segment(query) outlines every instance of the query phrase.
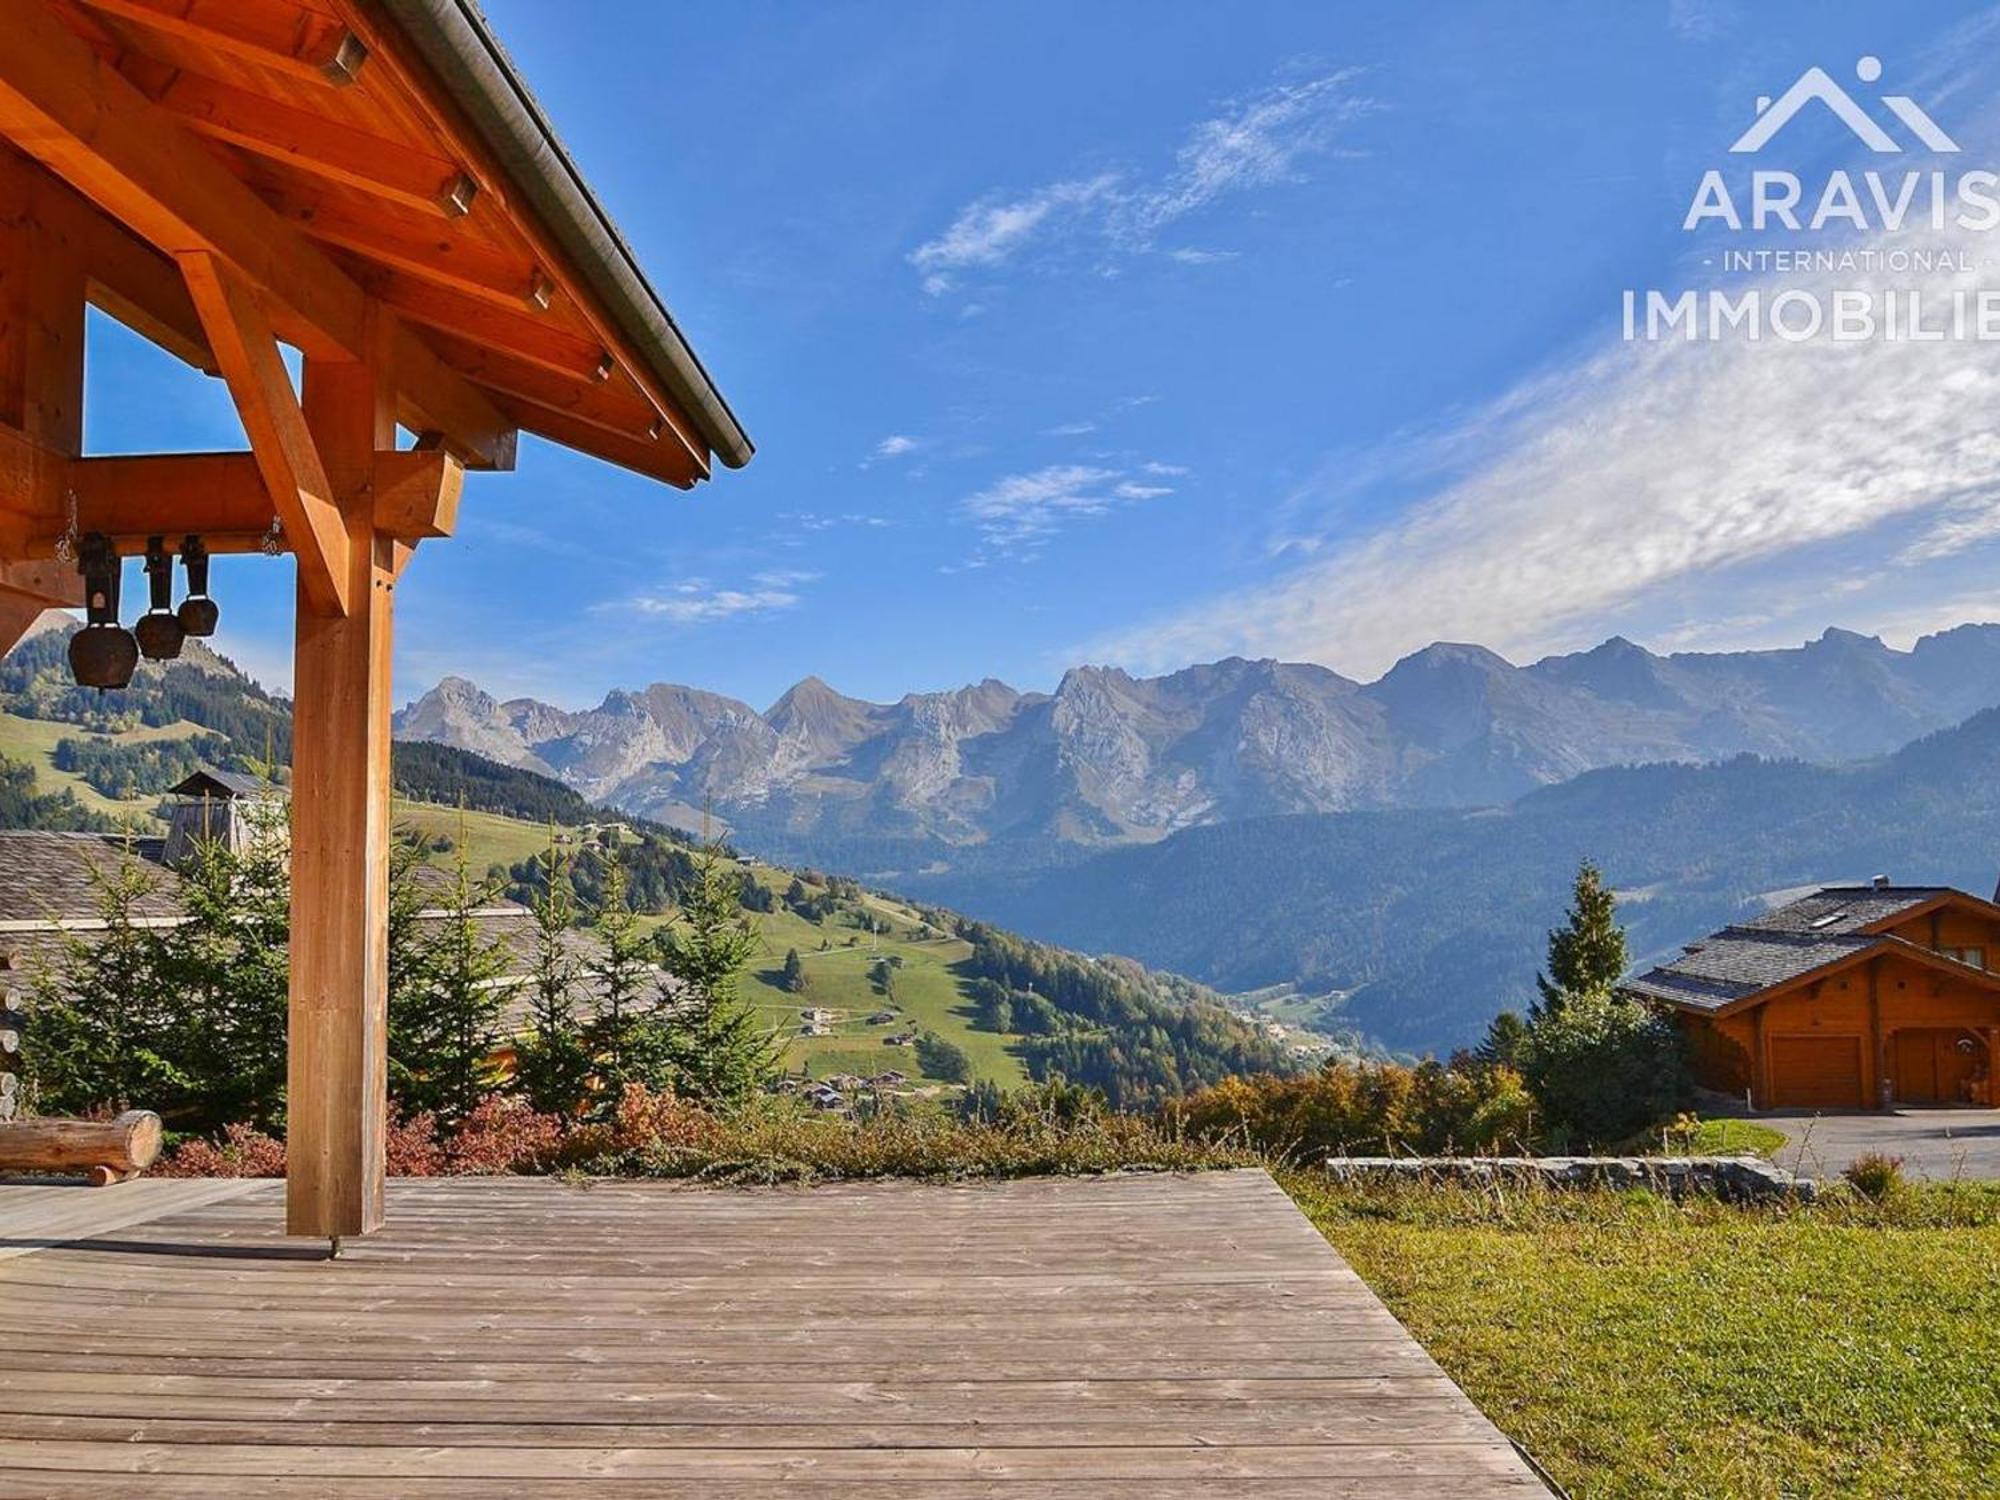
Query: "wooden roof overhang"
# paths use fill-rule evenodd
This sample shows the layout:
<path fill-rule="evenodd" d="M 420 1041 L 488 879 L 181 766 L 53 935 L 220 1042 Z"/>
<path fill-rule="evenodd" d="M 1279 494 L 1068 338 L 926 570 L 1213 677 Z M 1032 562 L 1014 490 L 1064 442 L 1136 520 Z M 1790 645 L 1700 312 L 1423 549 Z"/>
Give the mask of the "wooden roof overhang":
<path fill-rule="evenodd" d="M 272 341 L 330 361 L 373 360 L 391 389 L 394 421 L 421 436 L 416 451 L 384 463 L 376 503 L 381 529 L 409 542 L 450 531 L 459 468 L 511 469 L 520 429 L 681 488 L 708 477 L 714 457 L 740 465 L 750 445 L 689 350 L 660 350 L 680 337 L 551 135 L 533 168 L 494 120 L 503 109 L 539 124 L 528 97 L 469 4 L 448 0 L 8 0 L 0 67 L 0 238 L 0 317 L 41 327 L 45 347 L 23 349 L 0 383 L 0 587 L 74 604 L 75 580 L 48 566 L 73 493 L 80 527 L 122 538 L 199 530 L 215 551 L 250 550 L 277 519 L 318 607 L 344 611 L 336 519 Z M 184 360 L 227 381 L 252 443 L 249 453 L 82 459 L 74 375 L 82 357 L 73 307 L 80 277 L 81 296 Z M 469 35 L 489 50 L 470 67 L 454 60 Z M 593 213 L 603 232 L 582 240 L 570 218 Z M 545 213 L 558 188 L 583 214 Z M 65 367 L 29 372 L 37 356 Z"/>
<path fill-rule="evenodd" d="M 542 118 L 470 0 L 0 0 L 0 650 L 10 646 L 44 607 L 82 602 L 69 544 L 101 532 L 124 549 L 197 535 L 215 552 L 278 548 L 296 557 L 286 1194 L 290 1230 L 335 1238 L 380 1226 L 384 1175 L 391 674 L 394 591 L 417 543 L 453 531 L 464 469 L 511 469 L 522 430 L 683 488 L 750 457 L 750 443 Z M 85 311 L 90 303 L 226 385 L 249 441 L 243 452 L 85 456 L 81 450 Z M 280 343 L 304 356 L 295 388 Z"/>
<path fill-rule="evenodd" d="M 1710 1017 L 1727 1017 L 1761 1006 L 1774 999 L 1814 987 L 1833 976 L 1889 955 L 1904 958 L 1918 965 L 2000 995 L 2000 974 L 1952 959 L 1907 940 L 1884 934 L 1876 941 L 1822 965 L 1710 1009 L 1675 1005 Z"/>

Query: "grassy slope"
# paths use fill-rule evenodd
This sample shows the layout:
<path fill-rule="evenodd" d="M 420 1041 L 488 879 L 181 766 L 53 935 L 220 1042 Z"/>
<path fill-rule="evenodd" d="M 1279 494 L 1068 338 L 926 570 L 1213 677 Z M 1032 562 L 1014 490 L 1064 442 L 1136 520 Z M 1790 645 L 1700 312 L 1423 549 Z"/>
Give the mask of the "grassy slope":
<path fill-rule="evenodd" d="M 786 909 L 752 915 L 761 939 L 760 955 L 753 963 L 747 992 L 773 1025 L 789 1038 L 785 1066 L 819 1077 L 843 1072 L 867 1076 L 893 1068 L 917 1079 L 922 1075 L 913 1049 L 885 1047 L 881 1038 L 892 1033 L 930 1030 L 959 1045 L 967 1053 L 975 1078 L 1012 1086 L 1026 1081 L 1026 1072 L 1004 1037 L 971 1028 L 971 1008 L 952 966 L 970 955 L 970 946 L 954 938 L 920 937 L 917 912 L 891 899 L 870 895 L 866 905 L 894 929 L 886 936 L 864 934 L 844 915 L 818 927 Z M 546 845 L 546 828 L 506 817 L 399 801 L 397 821 L 463 840 L 473 869 L 481 873 L 493 862 L 511 864 L 540 852 Z M 785 952 L 796 947 L 810 979 L 808 992 L 797 996 L 783 990 L 778 982 Z M 799 1010 L 812 1005 L 835 1013 L 834 1034 L 824 1037 L 798 1037 Z M 903 967 L 895 971 L 893 1000 L 877 994 L 867 976 L 875 957 L 900 955 Z M 758 881 L 780 893 L 791 882 L 791 871 L 753 864 Z M 868 1025 L 867 1015 L 888 1008 L 898 1012 L 893 1024 Z"/>
<path fill-rule="evenodd" d="M 975 1078 L 1012 1086 L 1026 1081 L 1026 1072 L 1005 1038 L 970 1027 L 971 1010 L 952 966 L 969 955 L 969 946 L 955 939 L 920 939 L 916 912 L 898 903 L 871 895 L 869 905 L 895 929 L 889 936 L 871 937 L 840 917 L 819 928 L 785 910 L 755 916 L 764 950 L 753 969 L 750 993 L 763 1011 L 790 1036 L 786 1065 L 820 1076 L 838 1073 L 874 1074 L 893 1067 L 917 1079 L 921 1074 L 913 1049 L 884 1047 L 881 1037 L 894 1032 L 931 1030 L 956 1043 L 968 1054 Z M 473 872 L 481 874 L 493 863 L 511 865 L 539 853 L 547 843 L 545 827 L 513 818 L 398 799 L 396 821 L 465 843 Z M 42 791 L 72 789 L 84 807 L 150 824 L 157 797 L 122 802 L 99 795 L 80 777 L 55 770 L 50 760 L 58 739 L 89 734 L 77 725 L 0 714 L 0 755 L 31 764 Z M 812 982 L 808 994 L 793 996 L 776 985 L 785 951 L 797 947 Z M 836 1013 L 835 1034 L 818 1038 L 797 1037 L 798 1011 L 810 1004 Z M 875 956 L 900 955 L 893 1001 L 876 994 L 866 975 Z M 183 723 L 161 728 L 140 728 L 107 737 L 121 743 L 179 737 L 204 731 Z M 758 866 L 758 878 L 778 892 L 788 886 L 792 873 Z M 865 1018 L 873 1011 L 892 1008 L 899 1014 L 896 1023 L 870 1027 Z M 822 939 L 832 942 L 831 950 L 820 952 Z"/>
<path fill-rule="evenodd" d="M 1496 1208 L 1469 1195 L 1358 1201 L 1304 1175 L 1287 1184 L 1308 1214 L 1472 1398 L 1578 1497 L 1989 1496 L 2000 1492 L 2000 1232 L 1991 1200 L 1962 1227 L 1835 1207 L 1785 1214 L 1708 1206 L 1684 1211 L 1642 1196 L 1594 1195 L 1559 1205 Z"/>
<path fill-rule="evenodd" d="M 109 735 L 97 735 L 73 723 L 23 718 L 10 713 L 0 713 L 0 756 L 25 763 L 34 768 L 38 789 L 45 792 L 73 791 L 79 804 L 90 810 L 151 824 L 159 798 L 152 796 L 126 801 L 104 797 L 80 776 L 55 769 L 52 759 L 58 741 L 65 738 L 101 739 L 116 743 L 137 743 L 180 738 L 207 732 L 197 725 L 184 721 L 161 727 L 141 727 Z"/>

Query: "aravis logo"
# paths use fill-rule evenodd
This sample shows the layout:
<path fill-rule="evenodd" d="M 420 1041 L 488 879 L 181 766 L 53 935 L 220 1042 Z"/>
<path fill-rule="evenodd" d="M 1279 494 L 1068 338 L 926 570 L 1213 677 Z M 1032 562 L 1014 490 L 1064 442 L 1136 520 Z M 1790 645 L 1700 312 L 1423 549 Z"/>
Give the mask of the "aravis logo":
<path fill-rule="evenodd" d="M 1674 291 L 1629 289 L 1622 296 L 1626 341 L 1777 341 L 2000 342 L 2000 289 L 1977 285 L 1976 238 L 2000 229 L 2000 172 L 1945 160 L 1964 155 L 1958 142 L 1908 94 L 1863 92 L 1862 100 L 1816 65 L 1775 98 L 1758 98 L 1755 122 L 1728 147 L 1733 161 L 1703 171 L 1683 217 L 1682 230 L 1706 236 L 1717 252 L 1700 264 L 1714 273 L 1706 285 Z M 1787 165 L 1773 145 L 1801 116 L 1824 113 L 1839 121 L 1870 155 L 1803 174 Z M 1853 76 L 1866 86 L 1881 83 L 1882 60 L 1867 54 L 1856 61 Z M 1751 244 L 1715 236 L 1757 236 Z M 1930 277 L 1931 285 L 1901 283 Z"/>
<path fill-rule="evenodd" d="M 1757 100 L 1758 120 L 1728 149 L 1736 155 L 1761 151 L 1795 117 L 1815 101 L 1830 111 L 1871 151 L 1886 154 L 1902 152 L 1903 146 L 1823 69 L 1816 66 L 1809 69 L 1775 101 L 1764 95 Z M 1912 97 L 1884 94 L 1880 100 L 1925 149 L 1940 153 L 1957 153 L 1961 148 Z M 1871 55 L 1858 59 L 1854 74 L 1862 83 L 1873 84 L 1880 80 L 1884 69 L 1879 59 Z"/>

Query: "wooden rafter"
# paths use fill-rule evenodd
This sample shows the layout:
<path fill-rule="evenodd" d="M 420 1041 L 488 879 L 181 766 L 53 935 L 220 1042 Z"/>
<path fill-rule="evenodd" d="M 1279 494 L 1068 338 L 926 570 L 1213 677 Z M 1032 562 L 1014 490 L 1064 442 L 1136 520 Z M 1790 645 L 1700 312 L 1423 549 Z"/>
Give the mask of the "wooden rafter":
<path fill-rule="evenodd" d="M 247 176 L 262 200 L 311 239 L 461 291 L 518 314 L 534 313 L 537 268 L 519 256 L 463 230 L 404 208 L 366 202 L 351 192 L 318 191 L 286 181 L 278 171 L 252 169 Z"/>
<path fill-rule="evenodd" d="M 686 489 L 708 475 L 705 463 L 699 463 L 677 444 L 662 438 L 628 438 L 594 425 L 568 413 L 554 410 L 516 397 L 498 394 L 494 397 L 518 427 L 566 447 L 592 450 L 616 463 Z"/>
<path fill-rule="evenodd" d="M 302 598 L 317 612 L 344 617 L 351 607 L 347 525 L 336 500 L 270 327 L 250 288 L 214 256 L 195 251 L 180 257 L 188 285 L 248 436 L 274 510 L 283 523 L 297 557 Z"/>
<path fill-rule="evenodd" d="M 41 5 L 12 7 L 8 43 L 0 49 L 0 132 L 10 136 L 153 244 L 170 253 L 198 252 L 219 257 L 268 295 L 273 327 L 311 354 L 338 360 L 361 357 L 375 323 L 367 295 L 217 160 Z M 400 327 L 390 327 L 384 340 L 395 357 L 400 395 L 432 418 L 422 425 L 442 430 L 469 464 L 500 467 L 512 461 L 507 425 L 492 405 Z"/>
<path fill-rule="evenodd" d="M 561 378 L 538 366 L 511 357 L 503 349 L 436 331 L 431 342 L 451 365 L 485 388 L 575 417 L 579 421 L 630 439 L 653 442 L 664 435 L 666 424 L 663 414 L 621 378 L 581 385 Z"/>
<path fill-rule="evenodd" d="M 183 71 L 174 73 L 153 98 L 195 133 L 226 142 L 258 155 L 443 218 L 459 218 L 468 212 L 478 192 L 477 181 L 458 164 L 327 120 L 323 116 Z"/>
<path fill-rule="evenodd" d="M 94 11 L 173 36 L 180 37 L 290 76 L 341 87 L 354 81 L 368 57 L 367 47 L 339 18 L 283 0 L 84 0 Z"/>
<path fill-rule="evenodd" d="M 586 445 L 586 450 L 677 484 L 689 483 L 667 472 L 708 477 L 709 447 L 650 371 L 617 334 L 599 307 L 581 296 L 575 300 L 575 310 L 606 353 L 609 368 L 622 368 L 640 391 L 667 415 L 668 430 L 661 443 L 669 452 L 676 447 L 686 450 L 685 458 L 675 455 L 663 465 L 632 465 L 630 457 Z M 436 94 L 424 86 L 425 66 L 411 54 L 404 38 L 382 25 L 368 6 L 343 2 L 343 12 L 371 52 L 379 70 L 420 98 Z M 504 203 L 504 173 L 476 134 L 452 108 L 443 106 L 437 115 L 444 149 L 478 175 Z M 518 227 L 539 267 L 560 266 L 565 259 L 545 227 L 531 216 L 521 216 Z"/>

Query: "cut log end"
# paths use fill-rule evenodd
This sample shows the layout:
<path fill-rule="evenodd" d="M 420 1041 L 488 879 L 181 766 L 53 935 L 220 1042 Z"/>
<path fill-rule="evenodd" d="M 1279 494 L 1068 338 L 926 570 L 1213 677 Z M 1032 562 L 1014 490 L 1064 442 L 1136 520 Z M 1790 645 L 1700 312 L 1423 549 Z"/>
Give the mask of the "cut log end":
<path fill-rule="evenodd" d="M 137 1175 L 157 1159 L 162 1145 L 162 1122 L 155 1112 L 134 1109 L 108 1121 L 61 1118 L 18 1119 L 0 1125 L 0 1172 L 82 1172 L 99 1187 Z"/>

